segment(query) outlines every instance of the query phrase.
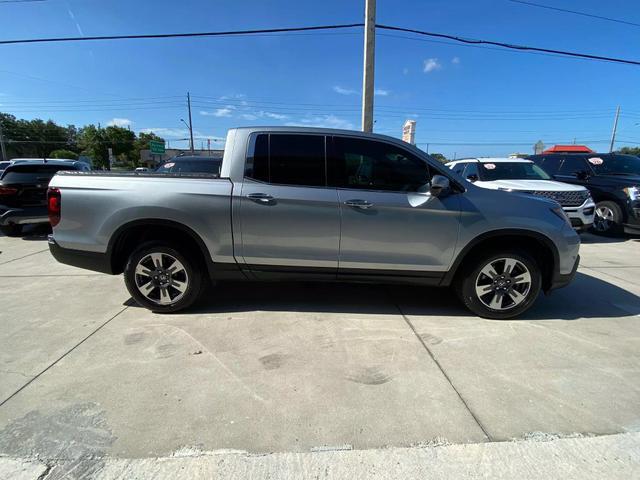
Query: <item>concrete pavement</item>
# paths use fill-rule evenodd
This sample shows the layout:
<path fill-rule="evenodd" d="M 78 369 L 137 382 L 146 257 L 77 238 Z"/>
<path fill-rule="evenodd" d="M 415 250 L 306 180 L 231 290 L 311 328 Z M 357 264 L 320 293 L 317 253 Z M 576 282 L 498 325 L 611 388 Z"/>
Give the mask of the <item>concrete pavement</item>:
<path fill-rule="evenodd" d="M 175 452 L 237 450 L 253 455 L 275 452 L 297 462 L 305 452 L 356 450 L 349 455 L 378 455 L 382 463 L 398 446 L 425 453 L 414 447 L 451 442 L 455 454 L 484 455 L 502 440 L 541 438 L 539 433 L 557 435 L 602 435 L 640 431 L 640 254 L 640 242 L 630 239 L 610 241 L 587 235 L 582 250 L 582 266 L 574 284 L 540 300 L 521 320 L 493 321 L 472 317 L 447 290 L 357 285 L 268 284 L 224 285 L 213 291 L 209 300 L 187 314 L 155 315 L 131 303 L 120 277 L 105 276 L 57 264 L 50 256 L 43 234 L 31 239 L 0 238 L 0 285 L 4 294 L 0 325 L 0 455 L 21 459 L 53 459 L 61 464 L 89 458 L 99 459 L 87 473 L 94 477 L 115 459 L 172 458 Z"/>

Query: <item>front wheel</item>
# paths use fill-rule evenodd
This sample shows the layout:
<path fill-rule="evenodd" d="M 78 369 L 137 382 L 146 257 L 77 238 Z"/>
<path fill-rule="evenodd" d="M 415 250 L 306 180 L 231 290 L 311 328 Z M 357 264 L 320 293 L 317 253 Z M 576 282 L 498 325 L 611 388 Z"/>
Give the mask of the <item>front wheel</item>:
<path fill-rule="evenodd" d="M 620 232 L 622 228 L 623 217 L 622 210 L 618 205 L 618 204 L 612 201 L 603 201 L 597 203 L 595 210 L 594 222 L 592 227 L 595 233 L 606 235 L 614 235 Z"/>
<path fill-rule="evenodd" d="M 476 258 L 462 274 L 456 288 L 458 295 L 469 310 L 482 317 L 493 319 L 507 319 L 516 317 L 530 308 L 537 298 L 540 291 L 542 282 L 541 273 L 536 261 L 524 252 L 511 251 L 489 254 Z"/>
<path fill-rule="evenodd" d="M 126 287 L 134 299 L 141 305 L 155 312 L 162 313 L 170 313 L 185 309 L 192 305 L 199 297 L 204 284 L 201 270 L 197 266 L 196 262 L 170 245 L 161 243 L 148 243 L 139 247 L 129 258 L 125 267 L 124 275 Z"/>

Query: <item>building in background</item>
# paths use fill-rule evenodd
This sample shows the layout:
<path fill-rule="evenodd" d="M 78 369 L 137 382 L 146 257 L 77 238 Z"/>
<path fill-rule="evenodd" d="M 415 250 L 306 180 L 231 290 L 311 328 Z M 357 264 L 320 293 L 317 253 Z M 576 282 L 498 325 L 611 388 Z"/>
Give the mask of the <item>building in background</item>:
<path fill-rule="evenodd" d="M 540 140 L 534 145 L 533 151 L 534 149 L 534 154 L 541 154 L 545 148 L 545 144 Z"/>
<path fill-rule="evenodd" d="M 403 124 L 402 136 L 402 140 L 415 146 L 415 140 L 416 120 L 408 120 Z"/>
<path fill-rule="evenodd" d="M 192 153 L 190 149 L 186 148 L 187 149 L 166 149 L 164 154 L 160 155 L 151 153 L 150 149 L 142 150 L 140 152 L 140 164 L 149 168 L 155 167 L 160 163 L 177 156 L 203 156 L 223 159 L 224 150 L 204 149 L 197 149 Z"/>
<path fill-rule="evenodd" d="M 554 153 L 595 153 L 595 151 L 584 145 L 578 145 L 572 144 L 574 145 L 555 145 L 541 152 L 541 153 L 545 154 Z"/>

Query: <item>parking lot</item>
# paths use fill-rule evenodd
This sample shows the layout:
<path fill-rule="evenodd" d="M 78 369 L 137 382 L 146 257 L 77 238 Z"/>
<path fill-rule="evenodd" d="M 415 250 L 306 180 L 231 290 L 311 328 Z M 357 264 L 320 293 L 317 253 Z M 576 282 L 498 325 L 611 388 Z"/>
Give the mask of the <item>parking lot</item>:
<path fill-rule="evenodd" d="M 156 315 L 133 304 L 121 279 L 57 264 L 49 254 L 45 231 L 34 230 L 22 238 L 0 238 L 0 282 L 2 297 L 0 340 L 0 456 L 46 459 L 169 457 L 196 451 L 240 450 L 251 454 L 372 449 L 614 434 L 640 431 L 640 241 L 636 239 L 604 239 L 587 234 L 583 237 L 582 264 L 573 285 L 542 298 L 521 320 L 489 321 L 469 315 L 449 290 L 361 285 L 267 284 L 219 285 L 207 301 L 185 314 Z"/>

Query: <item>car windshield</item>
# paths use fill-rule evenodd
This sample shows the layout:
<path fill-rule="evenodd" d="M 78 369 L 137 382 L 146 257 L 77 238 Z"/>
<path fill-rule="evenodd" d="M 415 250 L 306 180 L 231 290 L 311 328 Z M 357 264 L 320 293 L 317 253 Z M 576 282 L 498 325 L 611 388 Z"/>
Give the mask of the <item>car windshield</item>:
<path fill-rule="evenodd" d="M 640 157 L 632 155 L 604 155 L 589 157 L 588 161 L 597 174 L 608 175 L 640 175 Z"/>
<path fill-rule="evenodd" d="M 522 162 L 497 162 L 493 163 L 488 162 L 481 163 L 480 174 L 480 180 L 484 181 L 505 180 L 548 180 L 552 178 L 543 170 L 534 163 Z"/>

